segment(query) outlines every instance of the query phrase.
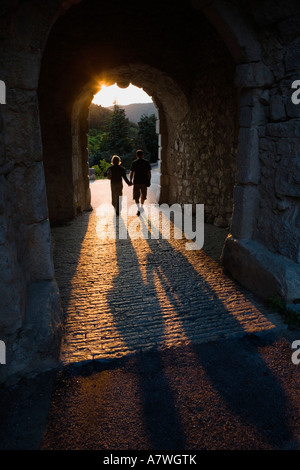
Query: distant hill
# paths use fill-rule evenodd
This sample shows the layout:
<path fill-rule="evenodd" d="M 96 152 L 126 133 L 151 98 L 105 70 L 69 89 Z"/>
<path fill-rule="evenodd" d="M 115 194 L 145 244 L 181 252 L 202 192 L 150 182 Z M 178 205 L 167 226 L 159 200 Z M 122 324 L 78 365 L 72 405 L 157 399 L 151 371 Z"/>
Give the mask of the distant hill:
<path fill-rule="evenodd" d="M 91 103 L 90 107 L 89 108 L 89 115 L 88 119 L 90 128 L 99 129 L 101 129 L 112 115 L 112 111 L 110 109 L 102 107 L 102 106 Z"/>
<path fill-rule="evenodd" d="M 153 114 L 157 117 L 158 117 L 158 113 L 156 108 L 154 104 L 152 103 L 134 103 L 136 104 L 124 105 L 120 105 L 119 104 L 120 108 L 125 109 L 126 116 L 129 120 L 130 121 L 134 123 L 138 123 L 142 115 L 149 115 Z M 114 106 L 107 108 L 112 110 Z"/>

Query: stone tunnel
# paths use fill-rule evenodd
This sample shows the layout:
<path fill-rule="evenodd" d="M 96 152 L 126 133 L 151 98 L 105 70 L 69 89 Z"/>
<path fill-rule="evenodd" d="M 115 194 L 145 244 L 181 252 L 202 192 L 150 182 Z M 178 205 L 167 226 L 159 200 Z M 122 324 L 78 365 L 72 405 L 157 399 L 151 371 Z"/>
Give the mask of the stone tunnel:
<path fill-rule="evenodd" d="M 9 372 L 1 370 L 3 381 L 8 375 L 24 374 L 49 367 L 56 362 L 62 331 L 62 315 L 52 259 L 50 225 L 70 220 L 82 211 L 91 210 L 87 142 L 89 106 L 101 83 L 114 84 L 125 87 L 130 83 L 142 88 L 152 97 L 159 114 L 160 170 L 160 203 L 204 204 L 206 222 L 230 229 L 220 258 L 224 269 L 238 282 L 264 300 L 274 294 L 289 304 L 300 299 L 300 106 L 292 102 L 293 82 L 300 78 L 300 7 L 298 1 L 245 0 L 228 2 L 223 0 L 183 0 L 175 3 L 170 0 L 145 2 L 113 0 L 109 2 L 90 0 L 0 1 L 1 38 L 0 55 L 0 79 L 6 84 L 6 103 L 0 106 L 0 290 L 1 294 L 0 337 L 8 346 Z"/>

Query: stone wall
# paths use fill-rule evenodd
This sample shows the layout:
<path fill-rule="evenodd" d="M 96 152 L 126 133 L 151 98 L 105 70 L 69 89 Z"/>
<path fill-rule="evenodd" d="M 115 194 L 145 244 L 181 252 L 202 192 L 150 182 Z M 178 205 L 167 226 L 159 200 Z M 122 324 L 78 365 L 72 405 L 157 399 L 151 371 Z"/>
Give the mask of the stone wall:
<path fill-rule="evenodd" d="M 290 45 L 286 51 L 281 51 L 281 72 L 276 83 L 270 88 L 266 104 L 267 124 L 261 136 L 259 143 L 259 154 L 261 169 L 261 184 L 260 193 L 262 202 L 260 206 L 255 233 L 255 238 L 273 251 L 289 258 L 300 264 L 300 118 L 300 106 L 293 104 L 291 83 L 300 77 L 300 42 L 296 41 Z"/>
<path fill-rule="evenodd" d="M 192 10 L 176 5 L 174 15 L 183 15 L 182 20 L 190 27 L 179 40 L 177 30 L 168 24 L 169 9 L 161 9 L 161 18 L 157 18 L 155 7 L 151 10 L 148 18 L 151 43 L 146 39 L 141 25 L 135 26 L 136 34 L 142 41 L 133 49 L 130 36 L 123 35 L 123 16 L 114 15 L 114 5 L 107 7 L 107 16 L 114 16 L 114 31 L 112 35 L 109 23 L 103 24 L 101 29 L 95 27 L 95 21 L 101 9 L 99 4 L 90 1 L 91 10 L 83 3 L 72 10 L 70 17 L 61 17 L 53 29 L 44 54 L 39 86 L 39 96 L 44 154 L 44 160 L 50 215 L 52 221 L 64 220 L 88 206 L 85 196 L 87 188 L 80 185 L 88 171 L 73 173 L 86 151 L 80 142 L 84 143 L 84 136 L 80 137 L 80 126 L 84 130 L 85 125 L 84 116 L 89 103 L 79 97 L 88 94 L 88 89 L 95 91 L 95 77 L 105 77 L 106 82 L 116 80 L 133 83 L 146 89 L 157 104 L 161 122 L 162 150 L 162 176 L 163 194 L 161 200 L 170 203 L 205 203 L 206 220 L 220 226 L 228 227 L 231 221 L 233 201 L 233 191 L 236 169 L 238 100 L 234 82 L 234 61 L 218 34 L 200 13 L 195 17 Z M 168 52 L 168 62 L 162 60 L 158 43 L 162 33 L 165 37 L 163 49 Z M 128 20 L 127 29 L 134 28 L 134 17 Z M 115 46 L 114 53 L 108 58 L 105 52 Z M 76 102 L 81 109 L 82 119 L 74 118 L 79 113 Z M 119 43 L 127 53 L 119 55 Z M 56 90 L 54 98 L 49 91 L 52 87 Z M 74 30 L 78 33 L 79 40 L 74 40 Z M 144 61 L 146 53 L 148 63 L 140 62 L 142 56 Z M 154 29 L 162 32 L 153 36 Z M 71 198 L 75 194 L 78 201 Z"/>
<path fill-rule="evenodd" d="M 237 65 L 236 84 L 241 90 L 240 124 L 237 184 L 235 191 L 235 208 L 231 232 L 223 251 L 223 263 L 233 276 L 247 287 L 266 299 L 272 295 L 277 295 L 290 304 L 300 298 L 300 235 L 299 224 L 300 216 L 299 181 L 300 108 L 292 103 L 292 82 L 300 77 L 300 49 L 299 34 L 300 10 L 299 3 L 291 1 L 284 5 L 277 2 L 266 2 L 260 7 L 254 8 L 254 2 L 247 5 L 248 14 L 257 22 L 257 34 L 260 38 L 261 52 L 255 60 Z"/>
<path fill-rule="evenodd" d="M 88 107 L 92 98 L 91 92 L 88 93 L 88 98 L 82 99 L 79 90 L 71 85 L 72 78 L 63 70 L 58 65 L 54 64 L 50 61 L 42 64 L 38 90 L 41 130 L 43 146 L 43 157 L 47 194 L 50 223 L 61 223 L 73 218 L 78 214 L 90 208 L 89 174 L 87 142 L 88 126 Z M 67 90 L 73 90 L 71 99 Z M 55 94 L 51 91 L 53 86 L 57 89 Z M 50 68 L 51 72 L 47 73 Z"/>
<path fill-rule="evenodd" d="M 47 24 L 48 15 L 53 17 L 53 11 L 49 1 L 49 10 L 42 15 L 42 5 L 14 1 L 16 2 L 2 2 L 0 22 L 1 26 L 0 59 L 1 79 L 5 82 L 7 91 L 6 104 L 1 106 L 0 113 L 0 293 L 1 297 L 0 320 L 0 338 L 6 343 L 8 365 L 0 369 L 0 382 L 21 373 L 45 368 L 57 360 L 58 346 L 61 331 L 61 313 L 59 293 L 55 280 L 51 251 L 50 229 L 45 184 L 37 92 L 42 45 L 41 38 L 45 40 L 46 30 L 40 35 L 40 28 L 46 25 L 35 23 L 42 16 Z M 31 26 L 24 29 L 24 23 Z"/>
<path fill-rule="evenodd" d="M 174 137 L 168 157 L 170 177 L 170 202 L 205 204 L 205 221 L 221 227 L 229 227 L 231 223 L 233 207 L 233 190 L 235 182 L 237 167 L 237 137 L 238 133 L 237 122 L 238 107 L 237 92 L 233 85 L 234 65 L 220 45 L 211 41 L 210 48 L 206 51 L 213 56 L 215 61 L 213 66 L 202 56 L 203 64 L 201 71 L 195 81 L 189 112 L 183 121 L 175 127 Z M 216 48 L 222 57 L 228 58 L 226 62 L 216 55 Z M 216 66 L 220 73 L 216 74 Z"/>

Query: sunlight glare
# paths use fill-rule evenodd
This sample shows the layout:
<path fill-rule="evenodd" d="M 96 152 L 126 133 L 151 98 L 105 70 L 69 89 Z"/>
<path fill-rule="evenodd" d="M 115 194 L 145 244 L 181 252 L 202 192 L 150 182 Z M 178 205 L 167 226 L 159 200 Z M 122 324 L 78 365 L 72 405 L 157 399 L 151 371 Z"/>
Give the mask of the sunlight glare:
<path fill-rule="evenodd" d="M 93 103 L 105 107 L 113 106 L 115 102 L 119 105 L 126 105 L 136 103 L 151 103 L 152 101 L 151 97 L 142 89 L 130 84 L 127 88 L 123 89 L 118 87 L 116 83 L 110 86 L 102 85 L 100 91 L 94 96 Z"/>

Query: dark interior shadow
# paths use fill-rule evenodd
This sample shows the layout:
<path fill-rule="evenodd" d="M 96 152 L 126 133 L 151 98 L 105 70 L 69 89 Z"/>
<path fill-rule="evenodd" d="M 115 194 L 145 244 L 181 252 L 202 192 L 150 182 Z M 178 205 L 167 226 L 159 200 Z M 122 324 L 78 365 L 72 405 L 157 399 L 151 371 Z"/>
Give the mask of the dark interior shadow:
<path fill-rule="evenodd" d="M 271 332 L 260 337 L 255 335 L 244 334 L 243 338 L 229 341 L 215 341 L 192 347 L 199 360 L 199 365 L 204 367 L 214 387 L 226 402 L 227 406 L 239 417 L 241 421 L 258 429 L 274 449 L 291 438 L 292 434 L 286 419 L 287 399 L 284 391 L 261 357 L 257 349 L 258 346 L 266 346 L 274 341 L 274 336 Z M 179 266 L 184 278 L 189 280 L 188 296 L 208 296 L 211 300 L 212 309 L 218 308 L 219 314 L 228 325 L 237 326 L 237 322 L 225 308 L 216 294 L 194 269 L 185 256 L 179 251 L 174 249 L 167 239 L 155 239 L 147 238 L 150 250 L 147 260 L 147 277 L 149 283 L 153 278 L 154 274 L 158 276 L 170 303 L 182 319 L 182 325 L 185 329 L 184 315 L 188 313 L 186 287 L 178 285 L 178 271 L 174 266 Z M 191 341 L 191 345 L 195 343 L 190 327 L 184 331 Z M 171 251 L 172 269 L 167 261 L 162 255 Z M 209 318 L 207 318 L 204 327 L 209 323 Z"/>
<path fill-rule="evenodd" d="M 40 448 L 43 438 L 50 406 L 52 393 L 56 386 L 57 371 L 53 369 L 42 373 L 36 376 L 22 379 L 20 383 L 12 387 L 0 387 L 0 417 L 1 421 L 0 432 L 0 450 L 36 450 Z M 56 278 L 60 292 L 63 309 L 66 313 L 72 290 L 72 281 L 78 265 L 82 244 L 86 234 L 90 216 L 90 212 L 85 212 L 71 221 L 51 227 L 52 245 L 52 253 Z"/>
<path fill-rule="evenodd" d="M 57 371 L 51 370 L 31 378 L 24 378 L 17 384 L 11 387 L 0 386 L 0 450 L 39 450 L 41 446 L 44 434 L 47 424 L 48 413 L 51 406 L 51 397 L 55 386 Z"/>
<path fill-rule="evenodd" d="M 293 435 L 287 420 L 288 412 L 288 401 L 284 390 L 259 353 L 258 347 L 265 347 L 273 343 L 272 337 L 258 338 L 247 334 L 245 338 L 211 344 L 194 346 L 194 350 L 200 362 L 204 367 L 214 388 L 225 402 L 227 406 L 239 419 L 241 423 L 257 431 L 269 445 L 271 449 L 282 449 L 287 442 L 291 441 Z"/>
<path fill-rule="evenodd" d="M 178 449 L 185 448 L 184 438 L 179 417 L 174 404 L 173 394 L 164 373 L 164 366 L 158 348 L 164 333 L 163 327 L 161 307 L 155 293 L 155 286 L 152 280 L 145 283 L 142 277 L 137 256 L 121 216 L 119 216 L 119 226 L 123 232 L 127 232 L 127 240 L 120 240 L 117 235 L 115 242 L 118 271 L 112 288 L 107 294 L 107 300 L 114 318 L 115 325 L 130 352 L 136 352 L 138 347 L 143 351 L 152 351 L 151 360 L 147 360 L 147 355 L 137 355 L 136 366 L 139 372 L 140 384 L 140 397 L 142 401 L 144 424 L 147 430 L 152 449 Z M 133 313 L 132 304 L 136 305 Z M 153 330 L 153 319 L 156 327 Z M 139 308 L 135 309 L 138 302 Z"/>
<path fill-rule="evenodd" d="M 258 338 L 248 334 L 241 338 L 194 344 L 193 329 L 184 320 L 205 313 L 206 321 L 203 328 L 214 330 L 215 326 L 209 319 L 209 312 L 213 313 L 217 310 L 228 326 L 237 327 L 237 322 L 226 309 L 216 294 L 188 261 L 182 252 L 175 249 L 167 239 L 150 239 L 149 227 L 145 226 L 148 231 L 147 244 L 149 248 L 145 268 L 146 277 L 142 277 L 138 257 L 129 236 L 124 240 L 115 239 L 118 270 L 112 289 L 106 295 L 116 327 L 128 350 L 135 352 L 139 343 L 141 350 L 133 356 L 104 363 L 97 361 L 65 367 L 57 376 L 54 388 L 56 392 L 53 409 L 49 416 L 48 427 L 49 432 L 43 448 L 109 448 L 105 438 L 105 426 L 109 426 L 110 408 L 103 407 L 101 394 L 106 392 L 101 380 L 93 382 L 93 377 L 103 372 L 109 382 L 114 374 L 123 369 L 125 375 L 133 370 L 138 382 L 138 395 L 135 400 L 140 403 L 142 412 L 141 417 L 150 444 L 147 450 L 158 449 L 180 450 L 201 448 L 190 442 L 182 418 L 182 404 L 178 395 L 178 374 L 184 374 L 180 378 L 186 398 L 185 408 L 195 406 L 189 403 L 189 391 L 190 376 L 197 375 L 197 371 L 204 370 L 208 378 L 195 380 L 191 392 L 197 395 L 197 408 L 200 414 L 195 418 L 196 433 L 199 437 L 197 443 L 220 424 L 219 411 L 214 403 L 206 410 L 204 390 L 211 386 L 238 421 L 253 429 L 259 444 L 261 436 L 273 448 L 281 448 L 282 444 L 292 437 L 286 417 L 288 402 L 285 392 L 263 360 L 258 349 L 272 343 L 272 336 Z M 191 344 L 194 361 L 190 362 L 190 356 L 185 356 L 184 348 L 178 347 L 167 350 L 160 350 L 164 332 L 164 314 L 155 285 L 155 279 L 159 279 L 160 285 L 172 308 L 181 320 L 182 327 Z M 60 240 L 61 246 L 57 256 L 71 243 L 72 247 L 68 277 L 57 265 L 63 286 L 67 284 L 64 300 L 68 302 L 72 278 L 77 266 L 82 242 L 85 235 L 89 219 L 87 213 L 80 223 L 80 236 L 73 240 L 72 227 L 68 236 Z M 93 419 L 94 434 L 90 434 L 90 427 L 84 433 L 70 410 L 77 405 L 77 398 L 80 392 L 76 377 L 88 378 L 81 405 L 82 423 Z M 191 316 L 191 299 L 203 297 L 204 312 L 198 310 Z M 125 420 L 122 425 L 128 433 L 128 442 L 134 442 L 135 424 Z M 238 448 L 253 448 L 253 443 L 237 431 Z M 95 385 L 99 395 L 99 410 L 95 408 L 91 393 Z M 208 444 L 222 449 L 222 435 L 216 444 L 212 435 Z M 104 416 L 101 422 L 103 441 L 99 437 L 98 419 Z M 113 394 L 108 400 L 114 400 L 117 395 Z M 133 368 L 128 371 L 128 363 Z M 186 368 L 181 367 L 185 360 Z M 108 428 L 107 435 L 113 431 Z"/>

